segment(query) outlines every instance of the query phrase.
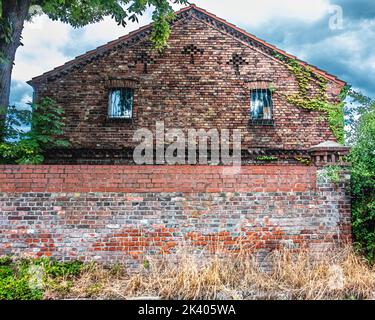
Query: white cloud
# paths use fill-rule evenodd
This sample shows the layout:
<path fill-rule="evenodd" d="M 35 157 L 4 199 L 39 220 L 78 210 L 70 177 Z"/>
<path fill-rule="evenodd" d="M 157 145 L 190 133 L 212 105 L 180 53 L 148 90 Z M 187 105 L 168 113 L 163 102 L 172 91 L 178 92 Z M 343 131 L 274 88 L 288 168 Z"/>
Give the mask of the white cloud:
<path fill-rule="evenodd" d="M 23 104 L 27 104 L 31 102 L 32 102 L 32 97 L 29 95 L 23 95 L 23 96 L 20 102 Z"/>
<path fill-rule="evenodd" d="M 114 40 L 119 37 L 123 36 L 134 30 L 151 22 L 151 19 L 149 13 L 139 18 L 139 23 L 129 23 L 126 27 L 118 26 L 116 22 L 112 18 L 106 17 L 102 22 L 87 26 L 82 29 L 83 33 L 82 40 L 89 45 L 96 44 L 101 45 L 107 42 Z"/>
<path fill-rule="evenodd" d="M 26 23 L 23 35 L 23 42 L 24 46 L 20 47 L 17 51 L 14 70 L 12 76 L 13 80 L 27 81 L 36 76 L 65 62 L 69 58 L 61 53 L 61 49 L 69 40 L 69 31 L 70 27 L 61 23 L 56 23 L 51 21 L 45 16 L 41 16 L 36 18 L 35 18 L 33 23 Z"/>
<path fill-rule="evenodd" d="M 45 15 L 34 18 L 33 22 L 26 23 L 23 33 L 23 46 L 17 50 L 15 65 L 12 76 L 12 80 L 27 81 L 32 78 L 63 64 L 68 61 L 74 58 L 75 55 L 79 55 L 126 34 L 150 22 L 150 14 L 147 13 L 139 19 L 139 23 L 129 23 L 126 27 L 118 26 L 116 22 L 110 18 L 105 18 L 102 22 L 94 24 L 78 29 L 74 29 L 69 25 L 51 20 Z"/>
<path fill-rule="evenodd" d="M 193 3 L 213 13 L 234 23 L 240 24 L 244 24 L 248 26 L 256 26 L 276 18 L 281 19 L 290 19 L 307 23 L 311 23 L 317 21 L 329 12 L 330 5 L 329 0 L 261 0 L 263 1 L 255 0 L 197 0 Z"/>
<path fill-rule="evenodd" d="M 307 61 L 313 62 L 316 57 L 319 63 L 323 61 L 337 65 L 339 59 L 345 66 L 341 72 L 346 74 L 356 68 L 361 72 L 374 74 L 375 68 L 375 57 L 372 53 L 375 36 L 375 20 L 366 20 L 356 21 L 346 20 L 344 11 L 345 29 L 341 32 L 330 34 L 324 31 L 325 35 L 330 36 L 314 39 L 309 39 L 302 45 L 296 36 L 299 25 L 312 33 L 319 32 L 314 29 L 322 18 L 329 17 L 332 0 L 193 0 L 197 5 L 235 24 L 243 27 L 250 31 L 257 29 L 258 31 L 271 25 L 293 26 L 279 40 L 283 49 L 288 51 Z M 32 78 L 61 65 L 79 55 L 126 34 L 146 24 L 151 21 L 151 12 L 149 11 L 140 19 L 139 24 L 130 23 L 126 28 L 119 26 L 110 18 L 106 18 L 102 22 L 78 29 L 74 29 L 70 26 L 62 23 L 49 20 L 46 16 L 36 17 L 32 23 L 26 23 L 23 38 L 24 46 L 18 49 L 13 74 L 13 80 L 24 83 Z M 28 100 L 18 86 L 17 99 L 24 101 Z M 276 37 L 278 29 L 272 29 L 272 33 L 263 38 L 270 40 Z M 182 6 L 174 5 L 175 10 Z M 338 69 L 334 69 L 330 72 L 336 73 Z M 15 93 L 16 86 L 14 83 L 13 88 Z M 344 80 L 351 81 L 350 77 Z"/>
<path fill-rule="evenodd" d="M 299 57 L 306 57 L 307 59 L 324 54 L 337 58 L 338 57 L 345 60 L 349 57 L 348 68 L 354 67 L 356 68 L 365 70 L 374 66 L 375 62 L 375 56 L 372 51 L 373 43 L 371 39 L 375 39 L 375 21 L 363 21 L 357 24 L 353 24 L 342 32 L 325 38 L 321 41 L 314 42 L 307 44 L 300 48 Z"/>
<path fill-rule="evenodd" d="M 368 64 L 373 71 L 371 72 L 375 72 L 375 56 L 371 57 L 368 61 Z"/>

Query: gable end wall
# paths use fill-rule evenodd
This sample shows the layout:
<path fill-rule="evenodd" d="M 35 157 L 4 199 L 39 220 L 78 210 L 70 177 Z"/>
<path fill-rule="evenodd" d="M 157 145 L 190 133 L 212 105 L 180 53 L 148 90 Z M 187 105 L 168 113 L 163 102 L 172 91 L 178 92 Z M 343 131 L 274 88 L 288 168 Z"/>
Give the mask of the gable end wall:
<path fill-rule="evenodd" d="M 307 149 L 312 146 L 327 140 L 335 140 L 324 117 L 319 112 L 303 110 L 287 103 L 283 94 L 292 94 L 298 91 L 297 83 L 287 67 L 258 48 L 252 47 L 192 16 L 189 16 L 174 23 L 169 43 L 170 48 L 160 55 L 151 51 L 150 44 L 145 39 L 131 46 L 120 48 L 80 68 L 69 71 L 60 77 L 35 84 L 38 98 L 48 96 L 54 99 L 66 110 L 66 134 L 73 148 L 89 148 L 93 149 L 134 147 L 132 140 L 134 132 L 141 127 L 155 131 L 155 121 L 165 121 L 165 128 L 226 129 L 241 129 L 243 133 L 243 148 Z M 110 79 L 135 79 L 140 82 L 135 92 L 134 120 L 130 123 L 107 121 L 108 89 Z M 249 124 L 250 90 L 257 86 L 263 87 L 272 83 L 277 91 L 273 94 L 275 126 L 255 126 Z M 190 64 L 191 56 L 181 53 L 188 44 L 193 44 L 205 52 L 194 55 L 194 64 Z M 240 54 L 247 63 L 239 67 L 239 73 L 228 63 L 234 53 Z M 141 52 L 147 52 L 154 61 L 147 66 L 148 73 L 144 73 L 144 64 L 135 62 Z M 340 90 L 340 86 L 331 81 L 328 87 L 329 98 L 333 102 Z"/>

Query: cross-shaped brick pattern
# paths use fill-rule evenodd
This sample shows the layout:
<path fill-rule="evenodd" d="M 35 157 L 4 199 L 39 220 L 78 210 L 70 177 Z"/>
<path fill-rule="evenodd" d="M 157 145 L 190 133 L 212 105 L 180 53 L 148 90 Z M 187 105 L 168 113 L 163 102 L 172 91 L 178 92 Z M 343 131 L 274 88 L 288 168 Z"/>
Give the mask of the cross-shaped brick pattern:
<path fill-rule="evenodd" d="M 185 46 L 182 51 L 181 53 L 186 55 L 190 55 L 190 63 L 193 64 L 195 63 L 195 55 L 199 54 L 203 55 L 204 51 L 204 49 L 199 48 L 195 45 L 194 44 L 190 44 L 186 46 Z"/>
<path fill-rule="evenodd" d="M 248 63 L 240 54 L 236 53 L 235 52 L 232 56 L 232 58 L 226 63 L 229 65 L 233 65 L 236 71 L 236 73 L 239 73 L 239 67 L 242 65 L 247 65 Z"/>
<path fill-rule="evenodd" d="M 148 73 L 148 65 L 156 62 L 155 61 L 147 52 L 142 52 L 138 55 L 137 56 L 135 60 L 135 63 L 142 63 L 144 66 L 144 73 Z"/>

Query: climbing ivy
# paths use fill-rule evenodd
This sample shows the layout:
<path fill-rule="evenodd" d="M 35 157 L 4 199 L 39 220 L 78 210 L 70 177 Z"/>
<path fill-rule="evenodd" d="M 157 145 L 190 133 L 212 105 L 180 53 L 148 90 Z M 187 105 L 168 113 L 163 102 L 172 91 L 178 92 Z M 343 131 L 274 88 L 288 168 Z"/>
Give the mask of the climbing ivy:
<path fill-rule="evenodd" d="M 295 94 L 286 94 L 285 96 L 287 101 L 291 104 L 303 109 L 324 112 L 325 118 L 328 122 L 331 130 L 339 143 L 344 143 L 344 101 L 349 90 L 349 86 L 345 86 L 342 90 L 339 96 L 340 100 L 338 103 L 333 104 L 328 101 L 327 88 L 328 80 L 322 76 L 314 72 L 311 67 L 303 65 L 297 61 L 279 54 L 275 53 L 274 57 L 286 63 L 289 70 L 293 73 L 298 84 L 299 91 Z M 316 84 L 318 88 L 317 92 L 312 92 L 312 83 Z"/>
<path fill-rule="evenodd" d="M 311 165 L 312 162 L 310 158 L 298 157 L 294 157 L 295 160 L 302 164 L 307 166 Z"/>
<path fill-rule="evenodd" d="M 264 155 L 265 156 L 260 156 L 255 159 L 258 161 L 274 161 L 278 160 L 278 158 L 274 156 L 270 156 Z"/>
<path fill-rule="evenodd" d="M 326 180 L 331 183 L 336 184 L 338 184 L 341 180 L 341 173 L 342 169 L 340 166 L 336 165 L 330 165 L 326 167 L 319 173 L 319 178 L 325 179 Z"/>

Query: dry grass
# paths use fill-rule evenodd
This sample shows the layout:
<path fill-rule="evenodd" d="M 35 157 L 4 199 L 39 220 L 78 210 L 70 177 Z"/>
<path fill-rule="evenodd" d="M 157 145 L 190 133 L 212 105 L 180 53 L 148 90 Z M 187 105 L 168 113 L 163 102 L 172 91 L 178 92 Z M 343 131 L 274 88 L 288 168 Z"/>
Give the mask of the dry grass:
<path fill-rule="evenodd" d="M 293 253 L 287 250 L 274 251 L 268 258 L 271 269 L 266 272 L 260 269 L 257 259 L 244 252 L 234 256 L 197 256 L 190 254 L 185 250 L 176 253 L 173 259 L 169 256 L 159 259 L 149 259 L 146 268 L 142 267 L 137 273 L 127 273 L 120 265 L 109 268 L 96 264 L 86 265 L 80 277 L 76 279 L 68 286 L 51 286 L 47 291 L 46 298 L 66 298 L 81 299 L 85 298 L 106 299 L 127 299 L 137 297 L 148 297 L 155 296 L 164 299 L 375 299 L 375 268 L 370 266 L 363 258 L 356 254 L 349 247 L 337 252 L 328 252 L 317 260 L 307 251 L 303 250 Z"/>

